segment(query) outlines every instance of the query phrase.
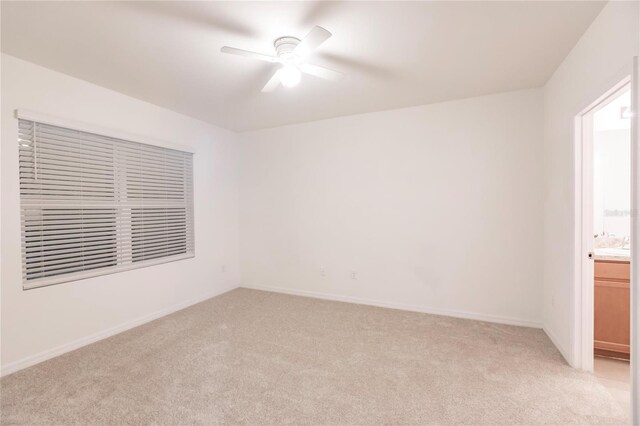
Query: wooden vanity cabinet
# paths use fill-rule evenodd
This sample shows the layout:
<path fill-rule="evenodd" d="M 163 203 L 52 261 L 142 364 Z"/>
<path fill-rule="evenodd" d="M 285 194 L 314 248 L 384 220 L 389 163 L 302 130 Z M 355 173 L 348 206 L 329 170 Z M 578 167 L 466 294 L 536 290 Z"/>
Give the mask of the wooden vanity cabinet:
<path fill-rule="evenodd" d="M 607 260 L 596 260 L 594 272 L 594 354 L 618 358 L 629 359 L 630 347 L 630 265 L 629 261 Z"/>

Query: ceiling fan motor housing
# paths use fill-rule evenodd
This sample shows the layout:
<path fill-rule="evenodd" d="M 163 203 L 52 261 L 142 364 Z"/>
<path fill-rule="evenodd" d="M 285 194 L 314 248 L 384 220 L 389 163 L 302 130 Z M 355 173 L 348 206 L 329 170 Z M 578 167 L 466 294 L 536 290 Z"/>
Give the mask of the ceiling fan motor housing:
<path fill-rule="evenodd" d="M 293 52 L 296 46 L 300 43 L 300 39 L 293 37 L 288 36 L 284 37 L 280 37 L 274 41 L 274 45 L 277 55 L 281 60 L 286 61 L 293 61 L 298 58 Z"/>

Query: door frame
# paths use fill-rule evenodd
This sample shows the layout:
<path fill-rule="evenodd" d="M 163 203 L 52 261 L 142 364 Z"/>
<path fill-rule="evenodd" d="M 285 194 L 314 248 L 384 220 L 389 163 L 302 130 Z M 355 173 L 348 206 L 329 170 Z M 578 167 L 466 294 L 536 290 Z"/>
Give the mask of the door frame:
<path fill-rule="evenodd" d="M 631 76 L 628 70 L 626 75 L 613 84 L 579 113 L 575 116 L 574 132 L 575 150 L 575 228 L 574 273 L 575 277 L 574 290 L 574 322 L 577 326 L 573 334 L 574 366 L 587 371 L 593 371 L 594 311 L 594 258 L 589 258 L 589 254 L 593 252 L 593 143 L 592 120 L 593 114 L 605 106 L 614 98 L 629 87 L 631 83 Z"/>

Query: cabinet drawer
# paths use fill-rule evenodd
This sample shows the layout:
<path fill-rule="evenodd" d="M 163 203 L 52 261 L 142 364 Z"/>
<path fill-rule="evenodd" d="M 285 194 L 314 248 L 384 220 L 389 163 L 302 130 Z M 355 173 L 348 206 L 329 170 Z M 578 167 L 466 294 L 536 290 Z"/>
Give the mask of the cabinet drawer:
<path fill-rule="evenodd" d="M 595 261 L 595 265 L 594 274 L 597 279 L 604 279 L 619 280 L 630 281 L 630 262 L 604 261 Z"/>

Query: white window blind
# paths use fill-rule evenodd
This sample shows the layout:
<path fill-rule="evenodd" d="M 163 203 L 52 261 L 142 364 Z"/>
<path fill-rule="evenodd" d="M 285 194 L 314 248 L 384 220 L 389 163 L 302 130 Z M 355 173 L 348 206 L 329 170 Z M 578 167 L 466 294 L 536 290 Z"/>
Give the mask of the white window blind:
<path fill-rule="evenodd" d="M 22 244 L 23 284 L 25 289 L 37 287 L 192 257 L 194 253 L 193 193 L 193 159 L 191 153 L 20 119 L 19 124 L 19 150 Z"/>

